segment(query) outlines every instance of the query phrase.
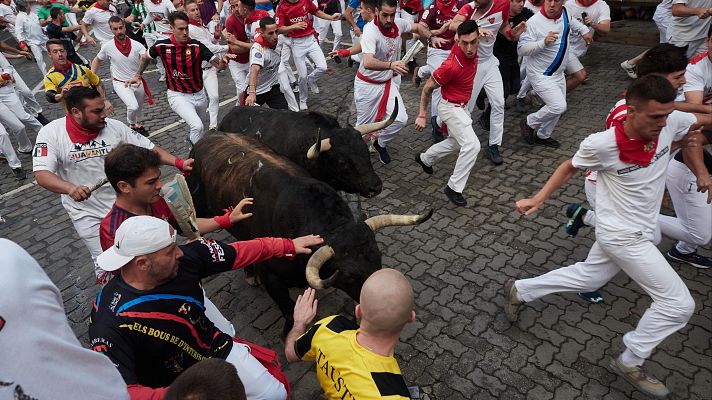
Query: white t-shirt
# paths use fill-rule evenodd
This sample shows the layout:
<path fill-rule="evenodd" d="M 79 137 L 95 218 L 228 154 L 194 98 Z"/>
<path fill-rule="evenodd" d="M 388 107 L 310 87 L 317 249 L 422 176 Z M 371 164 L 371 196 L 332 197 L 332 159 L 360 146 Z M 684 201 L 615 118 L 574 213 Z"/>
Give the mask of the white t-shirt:
<path fill-rule="evenodd" d="M 162 2 L 158 4 L 154 4 L 152 0 L 144 0 L 144 5 L 146 10 L 149 15 L 148 18 L 154 18 L 154 23 L 155 31 L 159 33 L 172 32 L 172 29 L 168 23 L 161 22 L 163 19 L 167 20 L 169 14 L 177 10 L 170 0 L 162 0 Z"/>
<path fill-rule="evenodd" d="M 113 40 L 114 36 L 110 29 L 108 21 L 114 15 L 118 15 L 116 9 L 113 5 L 109 5 L 109 10 L 102 10 L 94 6 L 90 7 L 85 13 L 81 21 L 92 27 L 94 35 L 100 42 L 104 43 L 108 41 Z M 148 0 L 147 3 L 152 3 Z"/>
<path fill-rule="evenodd" d="M 0 3 L 0 15 L 9 21 L 15 23 L 16 20 L 15 11 L 11 6 L 4 4 Z M 6 30 L 14 35 L 15 29 L 15 25 L 7 24 Z"/>
<path fill-rule="evenodd" d="M 550 76 L 556 74 L 563 74 L 568 62 L 568 54 L 570 50 L 570 40 L 573 35 L 582 35 L 588 33 L 589 28 L 574 18 L 565 6 L 560 18 L 551 19 L 540 13 L 535 14 L 526 23 L 527 29 L 520 37 L 518 44 L 519 53 L 524 45 L 536 45 L 537 51 L 528 55 L 526 66 L 528 74 Z M 545 46 L 544 38 L 552 31 L 559 34 L 555 42 Z M 565 28 L 569 31 L 567 35 L 562 34 Z"/>
<path fill-rule="evenodd" d="M 662 0 L 660 4 L 656 8 L 653 18 L 654 21 L 659 22 L 668 27 L 672 19 L 672 0 Z"/>
<path fill-rule="evenodd" d="M 473 18 L 477 10 L 478 5 L 474 1 L 463 5 L 457 14 L 476 21 L 479 29 L 491 31 L 492 35 L 488 37 L 480 37 L 480 41 L 478 47 L 478 65 L 492 58 L 494 45 L 499 30 L 504 22 L 504 18 L 508 19 L 510 0 L 492 0 L 489 9 L 476 19 Z"/>
<path fill-rule="evenodd" d="M 208 27 L 202 26 L 189 25 L 189 35 L 190 37 L 199 41 L 207 47 L 211 52 L 221 58 L 228 50 L 228 45 L 220 45 L 218 40 L 215 39 L 213 33 L 216 26 L 215 22 L 212 20 Z M 207 68 L 211 66 L 210 62 L 202 61 L 202 68 Z"/>
<path fill-rule="evenodd" d="M 147 50 L 141 43 L 129 38 L 131 42 L 131 50 L 128 57 L 124 56 L 117 48 L 114 40 L 108 41 L 103 44 L 97 56 L 99 60 L 104 61 L 109 60 L 110 64 L 111 77 L 123 81 L 129 80 L 134 77 L 137 71 L 141 55 Z"/>
<path fill-rule="evenodd" d="M 539 5 L 535 5 L 533 4 L 528 0 L 526 1 L 525 2 L 524 7 L 529 8 L 532 12 L 533 10 L 534 14 L 539 13 L 541 9 L 541 5 L 543 4 L 543 0 L 541 4 Z"/>
<path fill-rule="evenodd" d="M 375 19 L 364 26 L 363 33 L 360 41 L 363 54 L 373 54 L 377 60 L 388 62 L 393 61 L 397 61 L 402 44 L 401 34 L 411 32 L 412 22 L 396 17 L 393 22 L 397 27 L 400 34 L 395 38 L 389 38 L 383 35 L 375 24 Z M 366 77 L 375 81 L 384 82 L 392 78 L 394 73 L 390 70 L 378 71 L 366 69 L 364 63 L 360 63 L 359 72 Z"/>
<path fill-rule="evenodd" d="M 670 35 L 671 39 L 677 41 L 684 41 L 688 42 L 705 38 L 709 29 L 711 18 L 700 19 L 698 16 L 678 17 L 673 16 L 672 23 L 670 27 L 671 32 Z M 712 0 L 672 0 L 673 5 L 678 4 L 685 4 L 691 8 L 701 8 L 708 9 L 712 8 Z"/>
<path fill-rule="evenodd" d="M 583 23 L 582 13 L 586 12 L 591 19 L 593 24 L 598 24 L 604 21 L 611 21 L 609 5 L 604 1 L 600 0 L 589 6 L 584 6 L 580 4 L 575 0 L 567 0 L 565 6 L 574 18 Z M 575 35 L 570 38 L 571 53 L 577 57 L 581 57 L 586 54 L 588 48 L 582 36 Z M 594 30 L 591 26 L 588 31 L 593 34 Z"/>
<path fill-rule="evenodd" d="M 17 39 L 26 41 L 27 43 L 44 47 L 48 39 L 41 27 L 37 14 L 28 14 L 23 12 L 19 12 L 16 19 L 15 32 Z"/>
<path fill-rule="evenodd" d="M 705 52 L 693 58 L 687 66 L 685 76 L 686 82 L 683 88 L 683 92 L 699 91 L 703 91 L 703 104 L 712 104 L 712 61 L 708 52 Z"/>
<path fill-rule="evenodd" d="M 41 129 L 38 133 L 33 153 L 33 171 L 49 171 L 54 173 L 64 180 L 76 185 L 91 186 L 105 178 L 104 165 L 104 158 L 113 148 L 122 143 L 128 143 L 150 149 L 155 145 L 148 139 L 133 131 L 124 124 L 117 120 L 106 118 L 106 126 L 99 134 L 97 138 L 84 144 L 76 144 L 71 141 L 66 129 L 66 116 L 53 121 Z M 70 217 L 74 220 L 87 216 L 102 219 L 110 210 L 116 198 L 113 188 L 107 184 L 93 192 L 88 200 L 76 202 L 65 194 L 61 195 L 63 205 Z"/>
<path fill-rule="evenodd" d="M 256 94 L 262 94 L 270 91 L 273 86 L 278 84 L 278 74 L 281 58 L 280 46 L 277 46 L 275 50 L 265 47 L 260 44 L 255 42 L 250 49 L 250 65 L 258 65 L 262 66 L 257 77 Z M 251 70 L 248 76 L 248 83 L 251 76 Z"/>
<path fill-rule="evenodd" d="M 62 295 L 37 262 L 21 247 L 7 239 L 0 239 L 0 252 L 2 259 L 0 266 L 0 337 L 1 354 L 0 363 L 0 396 L 1 400 L 24 399 L 74 399 L 129 400 L 126 383 L 107 356 L 81 346 L 69 325 L 63 305 Z M 26 397 L 16 395 L 22 392 Z"/>
<path fill-rule="evenodd" d="M 652 239 L 655 230 L 665 184 L 666 170 L 669 162 L 671 142 L 682 139 L 696 120 L 694 114 L 673 111 L 667 119 L 667 124 L 660 133 L 656 153 L 648 167 L 644 167 L 622 162 L 619 157 L 619 149 L 616 141 L 614 128 L 588 136 L 580 145 L 579 149 L 572 159 L 573 166 L 582 169 L 590 169 L 598 172 L 596 190 L 596 234 L 608 239 L 619 235 L 628 236 L 640 232 L 648 238 Z"/>

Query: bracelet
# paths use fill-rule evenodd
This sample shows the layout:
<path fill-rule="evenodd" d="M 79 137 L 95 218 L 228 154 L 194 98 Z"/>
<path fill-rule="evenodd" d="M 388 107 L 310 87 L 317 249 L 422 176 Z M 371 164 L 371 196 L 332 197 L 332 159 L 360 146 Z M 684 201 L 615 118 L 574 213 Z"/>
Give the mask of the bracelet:
<path fill-rule="evenodd" d="M 227 209 L 225 213 L 225 214 L 218 216 L 214 216 L 213 219 L 219 225 L 221 229 L 229 229 L 233 227 L 233 225 L 231 221 L 230 220 L 230 215 L 232 210 L 228 209 Z"/>
<path fill-rule="evenodd" d="M 184 166 L 185 160 L 179 157 L 175 157 L 174 166 L 178 169 L 182 171 Z"/>
<path fill-rule="evenodd" d="M 418 115 L 417 119 L 418 118 L 426 118 L 426 115 Z"/>
<path fill-rule="evenodd" d="M 249 90 L 248 93 L 252 94 L 256 94 L 256 89 L 254 90 Z"/>
<path fill-rule="evenodd" d="M 389 71 L 392 67 L 392 62 L 393 61 L 389 62 L 389 69 L 388 67 Z"/>

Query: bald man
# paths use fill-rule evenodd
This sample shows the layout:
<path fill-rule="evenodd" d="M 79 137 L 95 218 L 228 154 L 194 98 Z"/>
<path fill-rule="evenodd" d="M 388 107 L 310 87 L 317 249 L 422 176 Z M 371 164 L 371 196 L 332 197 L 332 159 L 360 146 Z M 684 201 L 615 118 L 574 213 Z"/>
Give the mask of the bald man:
<path fill-rule="evenodd" d="M 297 299 L 294 311 L 294 325 L 285 342 L 285 355 L 289 361 L 316 361 L 317 378 L 328 399 L 382 398 L 395 399 L 410 399 L 409 391 L 394 357 L 394 350 L 404 326 L 415 320 L 413 293 L 412 287 L 403 274 L 396 270 L 384 268 L 371 275 L 361 288 L 360 303 L 355 306 L 355 315 L 360 324 L 344 316 L 335 315 L 322 319 L 306 331 L 317 312 L 317 302 L 314 289 L 309 288 Z"/>

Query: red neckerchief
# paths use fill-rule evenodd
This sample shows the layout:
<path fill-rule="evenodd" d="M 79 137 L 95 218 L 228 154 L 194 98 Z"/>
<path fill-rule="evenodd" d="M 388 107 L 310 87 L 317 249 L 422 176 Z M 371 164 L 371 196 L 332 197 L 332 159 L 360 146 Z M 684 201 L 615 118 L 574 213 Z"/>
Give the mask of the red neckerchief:
<path fill-rule="evenodd" d="M 109 11 L 109 7 L 106 7 L 102 5 L 97 1 L 98 2 L 95 2 L 93 6 L 101 10 L 108 11 Z"/>
<path fill-rule="evenodd" d="M 124 44 L 119 41 L 115 36 L 114 41 L 114 42 L 116 46 L 120 53 L 126 57 L 129 57 L 132 48 L 131 47 L 131 40 L 127 35 L 125 38 L 126 43 Z"/>
<path fill-rule="evenodd" d="M 255 36 L 254 41 L 265 47 L 267 47 L 274 50 L 276 47 L 276 43 L 273 45 L 266 41 L 262 35 L 260 34 Z M 259 28 L 258 31 L 259 33 Z"/>
<path fill-rule="evenodd" d="M 69 113 L 67 113 L 66 118 L 66 124 L 65 124 L 70 140 L 74 143 L 83 144 L 88 142 L 94 139 L 99 135 L 100 131 L 91 131 L 83 127 L 77 123 Z"/>
<path fill-rule="evenodd" d="M 200 27 L 204 27 L 202 23 L 200 22 L 195 21 L 191 19 L 189 19 L 189 24 L 195 26 Z"/>
<path fill-rule="evenodd" d="M 251 24 L 260 20 L 265 17 L 269 17 L 269 13 L 267 11 L 263 10 L 254 10 L 245 20 L 246 25 L 247 24 Z"/>
<path fill-rule="evenodd" d="M 549 19 L 556 20 L 560 18 L 563 12 L 564 7 L 563 6 L 558 14 L 559 15 L 551 16 L 550 16 L 546 13 L 545 8 L 543 5 L 540 10 L 540 13 Z"/>
<path fill-rule="evenodd" d="M 583 6 L 587 7 L 591 6 L 597 2 L 599 0 L 578 0 Z"/>
<path fill-rule="evenodd" d="M 65 67 L 58 66 L 57 64 L 53 63 L 53 68 L 54 66 L 55 70 L 63 74 L 64 75 L 71 69 L 72 63 L 68 61 L 67 60 Z"/>
<path fill-rule="evenodd" d="M 435 4 L 438 11 L 442 14 L 448 16 L 452 14 L 453 2 L 455 1 L 451 0 L 436 0 Z"/>
<path fill-rule="evenodd" d="M 162 0 L 151 0 L 152 3 L 156 5 L 158 5 L 162 3 Z M 144 0 L 139 0 L 142 1 Z"/>
<path fill-rule="evenodd" d="M 640 139 L 632 139 L 627 136 L 625 132 L 623 121 L 614 120 L 613 124 L 615 131 L 615 135 L 616 143 L 619 149 L 619 158 L 622 162 L 629 163 L 644 167 L 649 166 L 652 159 L 656 153 L 659 136 L 652 140 Z"/>
<path fill-rule="evenodd" d="M 381 33 L 385 36 L 389 38 L 397 38 L 399 35 L 398 27 L 394 20 L 391 27 L 390 31 L 385 30 L 381 25 L 378 20 L 378 16 L 376 15 L 374 19 L 374 22 L 377 27 Z"/>
<path fill-rule="evenodd" d="M 174 34 L 169 37 L 170 42 L 175 46 L 178 48 L 183 48 L 187 47 L 188 42 L 184 43 L 180 43 L 174 38 Z M 187 39 L 190 40 L 190 39 L 191 38 Z"/>

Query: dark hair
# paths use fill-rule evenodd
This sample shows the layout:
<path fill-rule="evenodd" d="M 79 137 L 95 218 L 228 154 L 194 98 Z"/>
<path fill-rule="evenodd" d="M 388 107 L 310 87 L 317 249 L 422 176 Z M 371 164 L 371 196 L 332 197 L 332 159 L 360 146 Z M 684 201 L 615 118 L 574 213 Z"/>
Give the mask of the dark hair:
<path fill-rule="evenodd" d="M 396 0 L 378 0 L 377 5 L 377 7 L 380 11 L 384 5 L 386 6 L 397 7 L 398 3 L 398 1 Z"/>
<path fill-rule="evenodd" d="M 276 24 L 276 22 L 274 18 L 270 17 L 263 17 L 259 22 L 260 29 L 264 32 L 265 31 L 267 26 L 270 25 Z"/>
<path fill-rule="evenodd" d="M 48 51 L 49 53 L 49 49 L 50 45 L 58 45 L 63 47 L 64 48 L 65 48 L 64 43 L 59 39 L 49 39 L 46 43 L 46 48 Z M 58 8 L 53 8 L 56 9 Z"/>
<path fill-rule="evenodd" d="M 634 80 L 626 91 L 626 103 L 630 105 L 639 105 L 654 100 L 660 103 L 670 103 L 674 101 L 677 95 L 677 92 L 667 78 L 656 74 L 650 74 Z"/>
<path fill-rule="evenodd" d="M 375 0 L 361 0 L 361 6 L 362 8 L 367 7 L 365 8 L 375 9 L 376 7 L 377 1 Z"/>
<path fill-rule="evenodd" d="M 708 29 L 708 33 L 707 37 L 709 38 L 712 38 L 712 25 L 711 23 L 709 30 Z"/>
<path fill-rule="evenodd" d="M 108 22 L 109 24 L 114 23 L 124 23 L 124 22 L 121 17 L 120 17 L 116 15 L 113 15 L 109 18 Z"/>
<path fill-rule="evenodd" d="M 184 7 L 184 8 L 188 5 L 192 4 L 196 4 L 197 6 L 197 1 L 195 0 L 185 0 L 183 5 Z"/>
<path fill-rule="evenodd" d="M 19 1 L 15 3 L 15 8 L 17 11 L 24 12 L 28 9 L 28 6 L 24 3 Z"/>
<path fill-rule="evenodd" d="M 105 159 L 104 166 L 106 176 L 112 186 L 117 193 L 119 193 L 118 182 L 123 181 L 128 183 L 133 187 L 137 179 L 142 175 L 150 168 L 159 168 L 161 164 L 160 156 L 155 152 L 145 148 L 130 144 L 120 144 L 111 151 Z"/>
<path fill-rule="evenodd" d="M 187 24 L 189 21 L 189 19 L 186 13 L 182 11 L 174 11 L 169 14 L 168 19 L 169 22 L 172 27 L 175 24 L 176 20 L 181 20 L 186 22 Z"/>
<path fill-rule="evenodd" d="M 251 9 L 251 10 L 255 8 L 256 4 L 255 5 L 255 0 L 239 0 L 240 4 L 241 3 L 248 8 Z"/>
<path fill-rule="evenodd" d="M 180 374 L 168 388 L 163 398 L 165 400 L 246 400 L 245 390 L 234 366 L 225 360 L 214 358 L 209 358 L 195 364 Z"/>
<path fill-rule="evenodd" d="M 457 29 L 457 32 L 458 36 L 466 35 L 475 32 L 479 32 L 479 29 L 477 24 L 475 20 L 468 19 L 460 24 Z"/>
<path fill-rule="evenodd" d="M 655 46 L 647 51 L 637 66 L 637 71 L 639 76 L 647 75 L 652 73 L 665 74 L 681 71 L 686 69 L 688 62 L 686 55 L 687 47 L 678 47 L 668 43 L 664 43 Z"/>
<path fill-rule="evenodd" d="M 70 111 L 74 108 L 76 108 L 83 111 L 85 107 L 84 100 L 89 100 L 102 97 L 96 88 L 92 87 L 76 86 L 68 90 L 63 96 L 65 101 L 66 109 Z"/>
<path fill-rule="evenodd" d="M 64 12 L 63 11 L 62 9 L 57 7 L 53 7 L 50 11 L 50 16 L 53 20 L 58 18 L 59 14 Z"/>

